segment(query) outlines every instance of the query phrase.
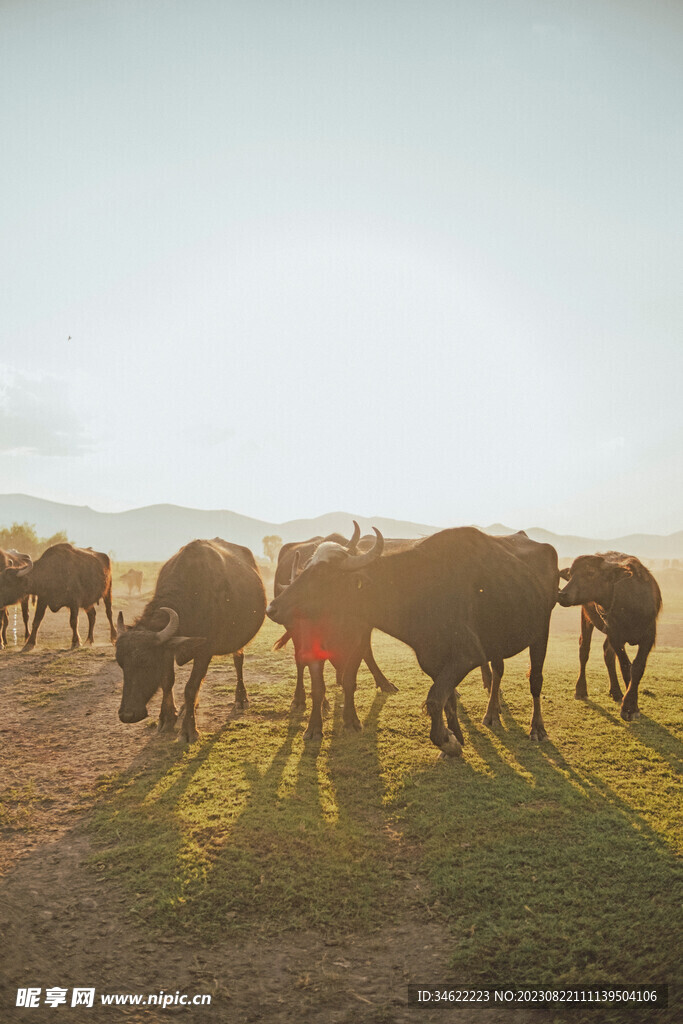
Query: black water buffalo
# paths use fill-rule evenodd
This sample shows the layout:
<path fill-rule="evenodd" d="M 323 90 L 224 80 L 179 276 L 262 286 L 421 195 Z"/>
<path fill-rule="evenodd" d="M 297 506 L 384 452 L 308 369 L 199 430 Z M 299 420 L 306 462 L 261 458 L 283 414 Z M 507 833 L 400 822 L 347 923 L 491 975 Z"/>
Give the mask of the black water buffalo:
<path fill-rule="evenodd" d="M 29 563 L 29 555 L 22 555 L 15 551 L 6 551 L 0 548 L 0 574 L 10 566 L 21 567 Z M 0 650 L 7 645 L 7 630 L 9 622 L 8 606 L 2 606 L 0 610 Z M 29 599 L 27 595 L 20 600 L 24 629 L 24 639 L 27 640 L 29 635 Z"/>
<path fill-rule="evenodd" d="M 136 589 L 140 595 L 143 581 L 143 574 L 141 571 L 130 569 L 128 572 L 119 577 L 120 582 L 125 582 L 128 588 L 128 594 L 130 598 L 134 589 Z"/>
<path fill-rule="evenodd" d="M 431 719 L 430 740 L 448 756 L 461 754 L 463 738 L 457 717 L 455 687 L 472 669 L 490 662 L 496 665 L 529 646 L 531 665 L 529 676 L 533 703 L 530 737 L 539 740 L 546 736 L 540 700 L 550 620 L 559 581 L 556 550 L 548 544 L 538 544 L 538 563 L 531 569 L 528 558 L 519 558 L 505 538 L 490 537 L 471 527 L 441 531 L 405 549 L 383 554 L 384 540 L 379 530 L 372 550 L 356 556 L 341 548 L 334 559 L 319 557 L 322 545 L 307 568 L 268 606 L 268 615 L 277 622 L 299 619 L 355 631 L 358 643 L 344 665 L 344 725 L 360 729 L 354 702 L 355 677 L 367 631 L 375 626 L 411 646 L 421 667 L 434 680 L 425 703 Z M 449 728 L 443 726 L 444 708 Z"/>
<path fill-rule="evenodd" d="M 337 682 L 341 684 L 343 667 L 347 651 L 344 637 L 338 632 L 332 640 L 328 636 L 324 643 L 318 631 L 310 624 L 295 620 L 287 624 L 287 631 L 274 646 L 278 651 L 291 639 L 293 643 L 297 670 L 297 681 L 291 709 L 305 709 L 304 669 L 308 667 L 311 678 L 312 711 L 304 739 L 322 738 L 322 712 L 327 703 L 325 699 L 324 666 L 325 660 L 330 660 L 337 673 Z M 274 593 L 277 597 L 307 564 L 322 544 L 331 544 L 337 547 L 342 547 L 350 553 L 374 543 L 374 537 L 360 539 L 360 528 L 354 520 L 354 532 L 350 540 L 336 533 L 323 537 L 317 537 L 301 542 L 288 543 L 280 549 L 274 581 Z M 397 689 L 386 677 L 379 667 L 373 655 L 369 631 L 363 658 L 378 688 L 383 692 L 394 693 Z M 391 541 L 387 544 L 403 543 Z"/>
<path fill-rule="evenodd" d="M 53 613 L 67 606 L 70 610 L 70 623 L 72 631 L 72 648 L 80 646 L 80 637 L 78 631 L 78 613 L 80 608 L 86 609 L 89 625 L 87 643 L 94 643 L 95 605 L 102 599 L 110 626 L 111 642 L 117 639 L 112 617 L 111 596 L 111 564 L 108 555 L 88 549 L 77 548 L 66 542 L 52 545 L 34 562 L 26 555 L 24 565 L 6 567 L 0 574 L 0 606 L 12 604 L 32 594 L 36 596 L 36 607 L 31 632 L 22 651 L 28 651 L 35 647 L 37 632 L 48 606 Z"/>
<path fill-rule="evenodd" d="M 198 692 L 213 656 L 232 654 L 237 674 L 235 705 L 242 708 L 248 701 L 243 679 L 243 648 L 256 634 L 264 619 L 266 602 L 264 588 L 253 554 L 248 548 L 218 539 L 195 540 L 183 547 L 161 568 L 154 596 L 134 625 L 126 628 L 120 612 L 117 624 L 116 658 L 124 673 L 123 693 L 119 713 L 120 720 L 127 723 L 138 722 L 147 717 L 147 703 L 160 687 L 163 693 L 159 723 L 160 731 L 172 731 L 178 718 L 173 696 L 174 660 L 181 665 L 193 660 L 193 667 L 185 688 L 182 735 L 190 743 L 198 738 L 195 716 Z"/>
<path fill-rule="evenodd" d="M 568 583 L 558 594 L 558 603 L 565 607 L 581 605 L 580 670 L 575 692 L 576 699 L 588 699 L 585 667 L 589 657 L 592 634 L 595 626 L 606 635 L 603 647 L 604 657 L 610 681 L 610 694 L 615 701 L 621 701 L 621 716 L 626 722 L 638 717 L 638 686 L 644 672 L 648 656 L 656 640 L 656 621 L 662 606 L 662 598 L 659 586 L 650 572 L 636 557 L 617 552 L 608 552 L 603 554 L 578 556 L 569 569 L 562 570 L 560 574 Z M 619 662 L 626 689 L 622 695 L 615 668 L 615 655 Z M 632 665 L 625 649 L 626 643 L 639 646 Z"/>

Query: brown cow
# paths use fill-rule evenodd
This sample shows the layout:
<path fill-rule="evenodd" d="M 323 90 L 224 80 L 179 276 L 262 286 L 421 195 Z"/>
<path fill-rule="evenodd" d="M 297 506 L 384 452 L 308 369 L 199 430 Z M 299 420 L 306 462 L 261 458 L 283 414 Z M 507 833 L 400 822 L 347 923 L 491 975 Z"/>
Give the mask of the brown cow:
<path fill-rule="evenodd" d="M 562 570 L 560 576 L 569 582 L 558 594 L 558 603 L 564 607 L 581 605 L 580 670 L 575 692 L 576 699 L 588 699 L 585 670 L 594 626 L 607 635 L 602 650 L 610 681 L 610 694 L 615 701 L 622 701 L 620 715 L 626 722 L 638 718 L 638 687 L 646 666 L 647 658 L 656 640 L 656 621 L 662 606 L 662 596 L 656 580 L 638 558 L 618 552 L 609 552 L 602 554 L 578 556 L 569 569 Z M 623 699 L 615 668 L 615 655 L 619 662 L 626 689 Z M 625 649 L 625 643 L 638 646 L 638 651 L 632 665 Z"/>
<path fill-rule="evenodd" d="M 23 556 L 15 551 L 6 551 L 0 548 L 0 574 L 9 566 L 20 566 L 27 564 L 25 560 L 29 556 Z M 0 607 L 0 649 L 7 646 L 7 630 L 9 622 L 9 616 L 7 606 Z M 29 619 L 29 598 L 26 596 L 20 600 L 24 627 L 24 639 L 28 639 L 29 631 L 28 623 Z"/>
<path fill-rule="evenodd" d="M 66 606 L 70 608 L 70 623 L 72 631 L 72 649 L 81 645 L 78 630 L 78 613 L 80 608 L 86 609 L 89 625 L 87 643 L 94 643 L 95 606 L 102 598 L 110 625 L 110 635 L 113 643 L 116 639 L 111 606 L 111 564 L 108 555 L 88 549 L 77 548 L 69 543 L 59 543 L 48 548 L 35 563 L 26 555 L 24 565 L 6 567 L 0 574 L 0 606 L 12 604 L 32 594 L 37 598 L 36 609 L 30 634 L 23 649 L 24 653 L 34 648 L 38 629 L 48 607 L 55 612 Z"/>
<path fill-rule="evenodd" d="M 147 704 L 160 687 L 163 693 L 159 723 L 160 731 L 172 732 L 178 717 L 173 695 L 174 659 L 180 666 L 193 660 L 193 667 L 185 689 L 182 735 L 190 743 L 198 738 L 195 716 L 198 692 L 214 655 L 232 654 L 237 674 L 235 707 L 242 707 L 248 702 L 242 672 L 244 659 L 243 648 L 256 634 L 264 619 L 266 602 L 263 584 L 252 552 L 247 548 L 216 538 L 212 540 L 195 540 L 183 547 L 161 568 L 154 596 L 134 625 L 126 628 L 120 612 L 117 623 L 116 658 L 124 673 L 123 693 L 119 713 L 121 722 L 136 723 L 147 717 Z"/>
<path fill-rule="evenodd" d="M 119 580 L 127 584 L 129 598 L 135 588 L 140 595 L 143 581 L 143 574 L 141 571 L 130 569 L 128 572 L 120 576 Z"/>
<path fill-rule="evenodd" d="M 457 717 L 455 687 L 471 670 L 488 662 L 498 664 L 529 646 L 531 665 L 529 677 L 533 703 L 530 737 L 539 741 L 546 736 L 540 700 L 551 613 L 555 603 L 559 577 L 556 550 L 548 544 L 537 544 L 545 569 L 531 568 L 527 559 L 519 558 L 501 538 L 490 537 L 471 527 L 441 531 L 403 550 L 383 554 L 384 540 L 379 530 L 374 548 L 362 555 L 352 555 L 340 546 L 332 559 L 331 547 L 319 548 L 309 566 L 271 604 L 266 612 L 276 622 L 285 623 L 297 619 L 321 625 L 324 635 L 337 628 L 355 629 L 357 646 L 346 662 L 343 675 L 345 702 L 343 717 L 346 727 L 361 728 L 354 704 L 355 679 L 369 628 L 378 628 L 413 647 L 420 666 L 434 680 L 425 702 L 431 721 L 430 740 L 448 756 L 460 755 L 464 741 Z M 448 727 L 443 722 L 445 709 Z"/>

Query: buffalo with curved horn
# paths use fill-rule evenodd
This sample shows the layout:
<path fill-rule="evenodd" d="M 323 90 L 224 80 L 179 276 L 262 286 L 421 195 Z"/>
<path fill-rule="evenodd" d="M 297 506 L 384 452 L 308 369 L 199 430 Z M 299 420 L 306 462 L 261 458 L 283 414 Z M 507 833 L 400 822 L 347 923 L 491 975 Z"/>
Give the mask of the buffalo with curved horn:
<path fill-rule="evenodd" d="M 30 556 L 21 554 L 15 550 L 6 551 L 0 548 L 0 576 L 8 567 L 21 567 L 31 563 Z M 9 616 L 7 606 L 1 606 L 0 611 L 0 650 L 7 645 L 7 630 L 9 623 Z M 20 601 L 26 641 L 29 635 L 29 596 L 22 596 Z"/>
<path fill-rule="evenodd" d="M 87 642 L 94 643 L 95 605 L 102 599 L 110 626 L 110 637 L 113 642 L 116 638 L 112 616 L 112 592 L 111 563 L 107 554 L 87 548 L 82 549 L 65 542 L 50 546 L 34 563 L 28 555 L 19 556 L 23 561 L 4 568 L 0 575 L 0 607 L 7 606 L 32 595 L 36 596 L 36 608 L 31 631 L 23 650 L 28 652 L 35 647 L 38 629 L 47 609 L 56 612 L 66 605 L 70 610 L 70 623 L 72 631 L 72 647 L 81 646 L 78 630 L 78 615 L 80 607 L 86 610 L 89 626 Z"/>
<path fill-rule="evenodd" d="M 252 552 L 247 548 L 216 538 L 212 540 L 195 540 L 184 547 L 161 568 L 154 596 L 134 625 L 126 627 L 120 612 L 117 624 L 116 658 L 124 673 L 123 691 L 119 714 L 121 722 L 134 723 L 148 717 L 147 704 L 160 688 L 163 694 L 159 722 L 160 731 L 173 732 L 178 716 L 173 696 L 174 666 L 193 661 L 193 667 L 185 688 L 181 735 L 190 743 L 198 738 L 195 714 L 199 689 L 214 655 L 232 654 L 237 676 L 235 707 L 242 708 L 249 702 L 243 680 L 244 647 L 258 631 L 264 619 L 266 600 L 262 581 Z"/>
<path fill-rule="evenodd" d="M 311 678 L 312 708 L 304 739 L 321 739 L 323 731 L 323 712 L 328 706 L 325 698 L 324 663 L 329 659 L 336 670 L 337 682 L 341 685 L 344 665 L 349 652 L 356 644 L 355 629 L 350 640 L 348 623 L 312 622 L 295 618 L 282 622 L 288 630 L 275 645 L 275 649 L 280 649 L 293 638 L 297 668 L 297 682 L 291 710 L 305 708 L 304 669 L 308 667 Z M 376 544 L 376 536 L 362 537 L 358 523 L 353 520 L 354 531 L 349 541 L 337 534 L 286 545 L 281 549 L 275 579 L 274 593 L 277 600 L 309 565 L 320 562 L 329 561 L 341 564 L 346 561 L 353 565 L 364 564 L 368 548 Z M 397 693 L 397 687 L 388 680 L 376 662 L 371 645 L 371 629 L 367 629 L 362 656 L 379 690 L 386 693 Z M 392 550 L 406 547 L 416 543 L 409 539 L 382 539 L 382 543 Z M 364 553 L 356 554 L 362 548 L 366 549 Z"/>
<path fill-rule="evenodd" d="M 347 642 L 349 652 L 343 670 L 345 726 L 361 729 L 355 706 L 356 675 L 368 631 L 375 627 L 413 647 L 422 670 L 434 680 L 425 703 L 431 719 L 430 739 L 448 756 L 460 755 L 464 741 L 457 717 L 455 688 L 470 671 L 489 662 L 502 672 L 502 661 L 529 647 L 531 664 L 529 678 L 533 704 L 530 737 L 539 741 L 546 736 L 540 700 L 551 612 L 555 604 L 559 577 L 556 550 L 523 537 L 527 551 L 522 553 L 521 537 L 514 545 L 504 538 L 491 537 L 472 527 L 441 531 L 401 550 L 387 551 L 379 530 L 373 547 L 362 555 L 353 555 L 339 547 L 321 545 L 310 563 L 291 585 L 270 603 L 266 613 L 276 622 L 323 623 L 324 636 L 348 625 Z"/>

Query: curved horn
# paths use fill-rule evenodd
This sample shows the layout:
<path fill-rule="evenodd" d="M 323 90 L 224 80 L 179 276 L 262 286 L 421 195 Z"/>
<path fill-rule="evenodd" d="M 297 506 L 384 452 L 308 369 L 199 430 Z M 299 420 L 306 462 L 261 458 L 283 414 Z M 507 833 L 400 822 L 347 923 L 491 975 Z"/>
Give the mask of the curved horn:
<path fill-rule="evenodd" d="M 296 550 L 292 564 L 289 583 L 291 584 L 295 579 L 298 574 L 299 569 L 300 557 L 300 550 Z"/>
<path fill-rule="evenodd" d="M 384 546 L 384 539 L 382 534 L 377 528 L 373 527 L 376 537 L 373 548 L 361 555 L 350 556 L 339 562 L 339 568 L 343 571 L 354 571 L 363 567 L 374 561 L 381 556 Z"/>
<path fill-rule="evenodd" d="M 346 546 L 350 555 L 355 555 L 357 547 L 361 534 L 359 525 L 354 519 L 353 523 L 354 529 L 353 534 Z"/>
<path fill-rule="evenodd" d="M 33 569 L 33 563 L 31 557 L 26 554 L 21 554 L 13 551 L 12 554 L 18 556 L 22 561 L 17 565 L 8 567 L 13 570 L 13 574 L 17 578 L 25 576 Z"/>
<path fill-rule="evenodd" d="M 169 616 L 169 623 L 161 630 L 156 634 L 156 644 L 162 644 L 168 641 L 178 632 L 179 624 L 179 617 L 176 611 L 167 607 L 162 607 L 158 610 L 167 612 Z"/>

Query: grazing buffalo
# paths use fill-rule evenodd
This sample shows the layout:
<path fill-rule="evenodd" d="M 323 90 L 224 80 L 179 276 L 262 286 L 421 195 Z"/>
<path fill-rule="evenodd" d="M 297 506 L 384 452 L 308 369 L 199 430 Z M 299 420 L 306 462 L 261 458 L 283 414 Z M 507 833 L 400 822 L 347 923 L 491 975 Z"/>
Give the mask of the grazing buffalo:
<path fill-rule="evenodd" d="M 569 569 L 562 570 L 560 574 L 568 583 L 558 594 L 558 603 L 564 607 L 581 605 L 580 670 L 575 692 L 576 699 L 588 699 L 585 667 L 589 657 L 592 634 L 595 626 L 606 635 L 603 647 L 604 657 L 610 681 L 610 694 L 615 701 L 621 701 L 621 716 L 626 722 L 638 717 L 638 686 L 644 672 L 648 656 L 656 640 L 656 621 L 662 606 L 662 597 L 658 584 L 650 572 L 636 557 L 617 552 L 608 552 L 604 554 L 586 555 L 576 558 Z M 615 668 L 615 655 L 619 662 L 626 689 L 623 699 Z M 626 643 L 639 646 L 632 665 L 625 649 Z"/>
<path fill-rule="evenodd" d="M 540 699 L 551 612 L 554 607 L 559 579 L 556 550 L 548 544 L 536 544 L 538 559 L 534 567 L 513 551 L 507 539 L 487 536 L 473 527 L 444 530 L 407 548 L 383 554 L 385 540 L 377 529 L 375 546 L 365 554 L 353 555 L 339 546 L 321 545 L 307 568 L 269 605 L 268 615 L 279 623 L 300 619 L 355 631 L 357 644 L 347 659 L 343 676 L 345 693 L 344 724 L 359 730 L 360 726 L 354 703 L 355 677 L 368 630 L 376 627 L 408 644 L 415 651 L 420 666 L 434 680 L 425 703 L 431 719 L 430 740 L 448 756 L 459 755 L 464 741 L 457 717 L 455 687 L 471 670 L 488 662 L 501 667 L 503 661 L 529 646 L 531 663 L 529 677 L 533 703 L 530 737 L 539 740 L 546 736 L 541 711 Z M 443 726 L 444 708 L 449 728 Z"/>
<path fill-rule="evenodd" d="M 27 564 L 28 556 L 23 556 L 15 551 L 6 551 L 0 548 L 0 574 L 7 568 L 11 566 L 22 566 Z M 7 606 L 0 607 L 0 649 L 7 646 L 7 630 L 9 622 L 9 616 Z M 29 633 L 28 623 L 29 617 L 29 600 L 28 596 L 23 596 L 20 601 L 24 626 L 24 640 L 28 639 Z"/>
<path fill-rule="evenodd" d="M 108 555 L 88 549 L 77 548 L 69 543 L 59 543 L 49 547 L 34 564 L 29 556 L 22 556 L 24 564 L 6 567 L 0 574 L 0 607 L 12 604 L 32 594 L 36 596 L 36 607 L 31 632 L 22 651 L 28 651 L 35 647 L 37 632 L 48 606 L 53 613 L 66 606 L 70 609 L 70 623 L 72 631 L 72 648 L 79 647 L 78 614 L 80 608 L 86 609 L 89 625 L 87 643 L 94 643 L 95 605 L 103 599 L 110 628 L 112 643 L 116 638 L 112 617 L 111 594 L 111 564 Z"/>
<path fill-rule="evenodd" d="M 311 677 L 312 712 L 303 739 L 317 739 L 322 737 L 322 712 L 327 703 L 325 699 L 324 666 L 325 660 L 330 659 L 336 671 L 337 680 L 340 684 L 346 652 L 345 638 L 338 631 L 332 643 L 329 636 L 323 644 L 319 631 L 310 624 L 295 620 L 287 624 L 287 632 L 276 642 L 275 649 L 280 650 L 292 638 L 298 675 L 291 710 L 306 708 L 306 695 L 304 685 L 304 671 L 307 666 Z M 368 538 L 360 539 L 360 528 L 354 520 L 354 532 L 350 541 L 339 534 L 312 538 L 308 541 L 287 543 L 280 549 L 274 582 L 274 593 L 276 597 L 285 590 L 296 576 L 309 562 L 321 544 L 334 544 L 342 547 L 350 553 L 368 546 Z M 377 688 L 384 692 L 393 693 L 397 689 L 386 677 L 377 664 L 372 651 L 369 631 L 363 658 L 375 681 Z M 389 545 L 403 542 L 388 541 Z M 369 541 L 370 547 L 374 541 L 373 536 Z"/>
<path fill-rule="evenodd" d="M 137 590 L 140 595 L 143 581 L 143 573 L 140 571 L 131 569 L 127 572 L 119 577 L 120 581 L 127 584 L 129 598 L 132 594 L 133 590 Z"/>
<path fill-rule="evenodd" d="M 119 713 L 120 721 L 128 723 L 138 722 L 147 717 L 147 704 L 160 687 L 163 693 L 159 724 L 160 731 L 173 731 L 178 717 L 173 695 L 174 659 L 180 666 L 192 660 L 193 667 L 185 688 L 182 735 L 190 743 L 198 739 L 195 714 L 199 689 L 214 655 L 232 654 L 237 674 L 235 707 L 242 707 L 248 702 L 243 680 L 244 647 L 258 631 L 264 619 L 266 602 L 263 584 L 252 552 L 247 548 L 218 539 L 195 540 L 183 547 L 161 568 L 154 596 L 134 625 L 126 628 L 119 612 L 116 658 L 124 673 L 123 692 Z"/>

